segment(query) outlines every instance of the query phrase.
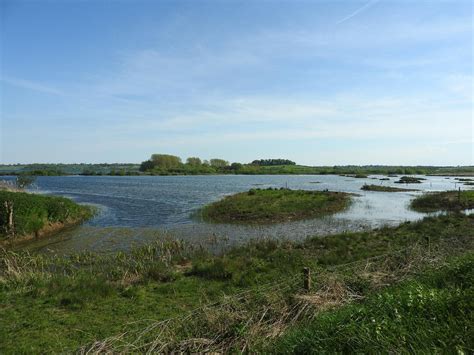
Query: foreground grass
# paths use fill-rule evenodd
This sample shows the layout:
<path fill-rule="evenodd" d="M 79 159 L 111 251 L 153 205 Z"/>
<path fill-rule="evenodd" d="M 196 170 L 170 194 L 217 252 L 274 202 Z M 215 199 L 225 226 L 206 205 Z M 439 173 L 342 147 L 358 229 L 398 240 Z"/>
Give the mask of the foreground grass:
<path fill-rule="evenodd" d="M 371 295 L 361 303 L 349 305 L 334 311 L 324 312 L 312 320 L 296 326 L 269 347 L 265 348 L 264 352 L 277 353 L 401 353 L 409 352 L 420 353 L 470 353 L 474 347 L 474 339 L 471 334 L 474 323 L 474 253 L 469 253 L 462 257 L 452 259 L 440 269 L 427 270 L 419 276 L 383 291 Z"/>
<path fill-rule="evenodd" d="M 424 212 L 447 211 L 456 211 L 474 208 L 474 190 L 469 190 L 467 191 L 450 191 L 431 193 L 427 193 L 414 199 L 411 203 L 411 208 L 417 211 Z"/>
<path fill-rule="evenodd" d="M 368 185 L 366 184 L 362 186 L 361 190 L 368 191 L 388 192 L 400 192 L 419 191 L 415 189 L 411 189 L 397 188 L 388 186 L 376 185 L 372 185 L 374 184 Z"/>
<path fill-rule="evenodd" d="M 228 197 L 204 207 L 202 210 L 202 216 L 204 220 L 212 222 L 225 223 L 267 223 L 314 218 L 330 214 L 344 210 L 350 203 L 350 194 L 339 192 L 293 190 L 287 189 L 270 189 L 253 189 L 247 192 L 239 193 Z"/>
<path fill-rule="evenodd" d="M 321 275 L 324 269 L 360 261 L 375 256 L 418 245 L 435 249 L 437 244 L 443 253 L 453 245 L 452 237 L 461 244 L 461 250 L 470 250 L 473 237 L 474 217 L 460 214 L 426 219 L 418 223 L 407 223 L 395 228 L 385 228 L 368 232 L 343 234 L 321 238 L 313 238 L 303 243 L 267 241 L 254 242 L 219 255 L 210 254 L 198 247 L 194 248 L 179 242 L 161 240 L 149 246 L 133 250 L 130 254 L 118 253 L 108 255 L 82 254 L 60 257 L 3 251 L 0 258 L 0 317 L 3 321 L 0 336 L 0 353 L 35 352 L 64 352 L 73 351 L 82 346 L 120 333 L 135 334 L 147 327 L 149 321 L 157 322 L 172 317 L 180 316 L 195 308 L 211 302 L 221 302 L 225 295 L 260 290 L 261 286 L 283 281 L 300 273 L 303 266 L 310 267 Z M 292 308 L 295 303 L 292 288 L 284 290 L 273 286 L 259 297 L 233 303 L 230 311 L 219 310 L 201 319 L 196 316 L 169 329 L 170 338 L 180 339 L 215 334 L 227 346 L 241 348 L 234 340 L 261 334 L 245 326 L 249 321 L 249 317 L 261 311 L 260 306 L 268 310 L 261 317 L 279 317 L 280 310 Z M 358 276 L 352 271 L 341 274 L 342 281 L 359 294 L 369 294 L 388 282 L 386 278 L 375 283 L 368 282 L 363 276 Z M 410 265 L 421 258 L 411 258 Z M 322 276 L 318 276 L 318 283 L 322 284 Z M 166 344 L 170 350 L 175 345 Z M 288 310 L 288 317 L 295 315 Z M 285 285 L 294 285 L 289 281 Z"/>
<path fill-rule="evenodd" d="M 80 205 L 66 198 L 53 196 L 47 196 L 23 192 L 0 190 L 0 240 L 13 239 L 22 237 L 26 235 L 35 235 L 41 233 L 46 229 L 54 227 L 59 228 L 63 226 L 77 223 L 93 216 L 93 211 L 90 207 Z M 9 214 L 5 205 L 6 202 L 12 206 L 13 212 L 13 228 L 9 224 Z"/>

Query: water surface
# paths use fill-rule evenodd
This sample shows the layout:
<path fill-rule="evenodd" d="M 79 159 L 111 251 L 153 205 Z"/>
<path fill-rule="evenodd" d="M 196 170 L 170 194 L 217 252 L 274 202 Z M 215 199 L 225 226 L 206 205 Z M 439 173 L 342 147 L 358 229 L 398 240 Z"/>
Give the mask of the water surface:
<path fill-rule="evenodd" d="M 399 178 L 392 178 L 388 181 L 378 180 L 383 176 L 370 176 L 367 180 L 331 175 L 263 175 L 256 176 L 224 175 L 220 176 L 144 176 L 122 177 L 102 176 L 98 177 L 82 176 L 38 177 L 34 190 L 41 193 L 66 196 L 80 203 L 92 204 L 98 207 L 100 214 L 83 225 L 61 233 L 56 236 L 29 244 L 29 249 L 62 253 L 83 250 L 98 251 L 127 250 L 133 245 L 143 244 L 152 239 L 162 237 L 163 233 L 197 243 L 222 242 L 230 245 L 243 242 L 253 238 L 270 238 L 303 239 L 308 236 L 332 234 L 347 231 L 355 231 L 420 219 L 426 215 L 408 209 L 409 201 L 423 191 L 437 191 L 468 187 L 461 184 L 452 177 L 428 177 L 420 184 L 409 184 L 410 188 L 420 189 L 420 192 L 401 192 L 393 193 L 365 191 L 359 190 L 365 183 L 401 187 L 406 186 L 393 183 Z M 326 190 L 357 193 L 349 210 L 331 216 L 310 220 L 262 226 L 248 226 L 204 223 L 194 216 L 202 206 L 219 199 L 226 195 L 257 188 L 288 187 L 293 189 Z"/>

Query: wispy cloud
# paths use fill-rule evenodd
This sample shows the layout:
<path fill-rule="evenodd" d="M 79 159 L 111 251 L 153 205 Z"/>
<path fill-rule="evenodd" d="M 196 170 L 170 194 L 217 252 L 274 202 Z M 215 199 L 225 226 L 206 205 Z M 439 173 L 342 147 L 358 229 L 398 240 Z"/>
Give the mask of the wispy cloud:
<path fill-rule="evenodd" d="M 352 18 L 371 7 L 376 4 L 380 0 L 371 0 L 347 16 L 343 18 L 336 22 L 338 25 L 342 23 L 347 21 Z"/>
<path fill-rule="evenodd" d="M 42 93 L 64 96 L 65 94 L 64 92 L 56 88 L 44 84 L 29 80 L 24 79 L 7 77 L 2 77 L 0 80 L 1 81 L 7 84 L 26 89 L 31 90 Z"/>

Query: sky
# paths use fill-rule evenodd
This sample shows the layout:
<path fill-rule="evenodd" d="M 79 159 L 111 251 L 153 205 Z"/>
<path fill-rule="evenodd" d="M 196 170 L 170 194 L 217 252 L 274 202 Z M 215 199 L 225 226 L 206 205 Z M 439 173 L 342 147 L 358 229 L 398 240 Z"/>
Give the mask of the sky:
<path fill-rule="evenodd" d="M 473 5 L 471 1 L 362 0 L 332 1 L 240 1 L 228 0 L 148 1 L 0 0 L 0 115 L 0 163 L 58 163 L 141 162 L 154 153 L 174 154 L 181 157 L 222 158 L 232 162 L 247 162 L 263 158 L 285 158 L 307 165 L 381 164 L 388 165 L 474 165 L 473 124 Z"/>

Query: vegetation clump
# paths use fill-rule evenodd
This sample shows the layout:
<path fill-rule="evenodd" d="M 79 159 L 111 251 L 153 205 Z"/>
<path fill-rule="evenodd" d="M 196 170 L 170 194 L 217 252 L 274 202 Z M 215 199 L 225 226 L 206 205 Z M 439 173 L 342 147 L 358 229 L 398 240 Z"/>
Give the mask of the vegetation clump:
<path fill-rule="evenodd" d="M 228 162 L 223 159 L 202 160 L 197 157 L 190 157 L 184 162 L 177 156 L 165 154 L 153 154 L 151 158 L 140 164 L 127 163 L 75 164 L 0 164 L 0 175 L 16 175 L 20 174 L 37 175 L 90 175 L 94 176 L 109 175 L 119 176 L 142 175 L 181 175 L 214 174 L 235 174 L 258 175 L 268 174 L 277 175 L 291 174 L 295 175 L 300 174 L 311 175 L 387 175 L 392 178 L 401 175 L 463 176 L 474 176 L 474 166 L 443 167 L 431 166 L 395 166 L 369 165 L 359 166 L 355 165 L 339 166 L 311 166 L 299 165 L 289 159 L 265 159 L 255 160 L 250 163 Z"/>
<path fill-rule="evenodd" d="M 411 203 L 411 208 L 417 211 L 422 212 L 449 211 L 457 211 L 474 208 L 474 190 L 465 190 L 463 191 L 455 191 L 433 192 L 427 193 L 414 199 Z"/>
<path fill-rule="evenodd" d="M 78 223 L 92 216 L 94 211 L 89 207 L 77 204 L 67 198 L 34 194 L 23 192 L 5 191 L 0 191 L 0 240 L 13 240 L 29 235 L 34 235 L 36 236 L 49 228 L 54 226 L 61 227 Z"/>
<path fill-rule="evenodd" d="M 202 216 L 205 221 L 221 223 L 265 223 L 280 222 L 313 218 L 338 212 L 343 210 L 349 206 L 350 202 L 350 195 L 342 192 L 314 191 L 268 188 L 270 189 L 255 189 L 230 196 L 206 206 L 202 210 Z"/>
<path fill-rule="evenodd" d="M 390 192 L 400 192 L 419 191 L 415 189 L 409 189 L 390 187 L 391 186 L 376 185 L 370 184 L 372 185 L 364 184 L 361 188 L 361 190 L 368 191 Z"/>
<path fill-rule="evenodd" d="M 399 184 L 406 183 L 404 184 L 417 183 L 421 183 L 422 181 L 427 179 L 417 177 L 407 176 L 403 176 L 397 181 L 394 182 Z"/>
<path fill-rule="evenodd" d="M 472 285 L 472 259 L 452 260 L 457 255 L 472 252 L 474 216 L 455 214 L 428 218 L 416 223 L 404 223 L 399 227 L 313 238 L 303 242 L 260 240 L 216 254 L 177 241 L 160 238 L 150 245 L 132 249 L 129 253 L 117 252 L 108 254 L 82 253 L 60 256 L 0 250 L 0 289 L 2 329 L 0 347 L 1 353 L 75 352 L 82 347 L 87 351 L 92 343 L 104 352 L 161 352 L 238 351 L 256 352 L 258 343 L 265 349 L 274 345 L 283 352 L 298 349 L 338 349 L 348 343 L 346 350 L 358 349 L 363 352 L 373 345 L 381 352 L 398 349 L 390 340 L 411 334 L 424 334 L 424 337 L 410 336 L 404 344 L 415 352 L 429 346 L 433 349 L 447 349 L 454 346 L 470 349 L 467 322 L 472 321 L 472 290 L 465 294 Z M 302 267 L 310 267 L 317 279 L 312 293 L 302 293 L 300 275 Z M 449 325 L 434 332 L 429 331 L 436 320 L 449 317 Z M 421 275 L 417 282 L 427 282 L 420 299 L 416 285 L 408 279 Z M 317 344 L 309 344 L 310 333 L 302 332 L 307 325 L 315 330 L 313 339 Z M 405 280 L 405 284 L 388 289 L 382 288 Z M 432 289 L 437 299 L 429 299 Z M 274 338 L 283 333 L 282 342 Z M 436 307 L 429 308 L 432 301 L 436 301 Z M 378 345 L 374 343 L 379 339 L 385 339 Z M 413 303 L 409 306 L 410 292 Z M 377 323 L 371 325 L 373 317 Z"/>
<path fill-rule="evenodd" d="M 292 327 L 279 339 L 267 345 L 261 353 L 297 354 L 314 353 L 403 353 L 409 352 L 418 353 L 470 352 L 474 344 L 470 331 L 474 317 L 473 311 L 474 279 L 474 253 L 452 260 L 449 264 L 424 272 L 417 277 L 404 281 L 385 290 L 371 295 L 363 302 L 346 305 L 338 309 L 319 313 L 314 319 Z"/>
<path fill-rule="evenodd" d="M 290 160 L 286 159 L 259 159 L 261 160 L 256 160 L 252 161 L 251 165 L 266 166 L 273 166 L 292 165 L 296 165 L 296 163 Z"/>

